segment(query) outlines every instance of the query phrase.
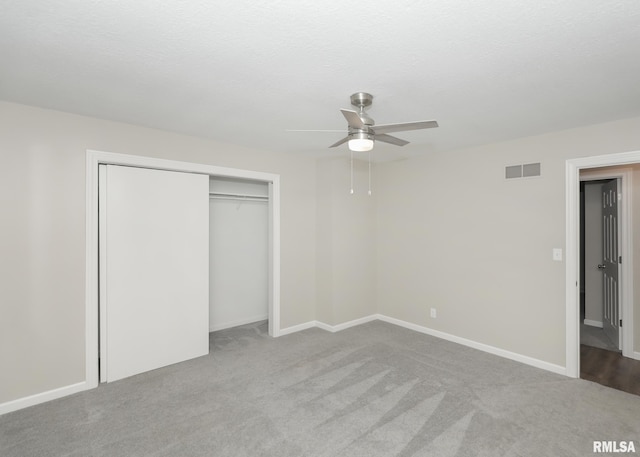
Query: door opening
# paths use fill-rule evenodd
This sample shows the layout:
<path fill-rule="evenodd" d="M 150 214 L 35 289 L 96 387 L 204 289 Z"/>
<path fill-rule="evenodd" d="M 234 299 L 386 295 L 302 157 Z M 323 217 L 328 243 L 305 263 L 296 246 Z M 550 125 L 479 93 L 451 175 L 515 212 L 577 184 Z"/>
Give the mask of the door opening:
<path fill-rule="evenodd" d="M 268 185 L 263 182 L 217 177 L 211 177 L 209 183 L 209 250 L 209 331 L 211 332 L 246 324 L 268 321 Z"/>
<path fill-rule="evenodd" d="M 633 324 L 634 305 L 633 298 L 633 277 L 632 230 L 631 223 L 633 187 L 632 182 L 633 170 L 624 166 L 640 163 L 640 151 L 566 160 L 566 238 L 567 262 L 566 271 L 566 375 L 576 378 L 580 377 L 580 324 L 582 320 L 581 291 L 582 286 L 580 244 L 584 234 L 580 233 L 580 217 L 582 212 L 580 206 L 580 181 L 621 179 L 621 186 L 619 192 L 623 197 L 619 204 L 620 215 L 618 244 L 617 248 L 622 260 L 623 267 L 620 272 L 619 297 L 619 313 L 623 320 L 622 349 L 623 356 L 634 358 L 638 353 L 634 351 Z"/>

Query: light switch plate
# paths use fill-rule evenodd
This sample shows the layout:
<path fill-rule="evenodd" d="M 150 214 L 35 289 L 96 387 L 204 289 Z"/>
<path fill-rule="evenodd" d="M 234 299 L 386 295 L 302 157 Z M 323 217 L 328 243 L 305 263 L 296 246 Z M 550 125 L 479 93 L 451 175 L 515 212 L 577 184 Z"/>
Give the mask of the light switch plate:
<path fill-rule="evenodd" d="M 562 249 L 560 248 L 553 248 L 552 254 L 554 262 L 555 261 L 562 261 L 563 256 L 562 253 Z"/>

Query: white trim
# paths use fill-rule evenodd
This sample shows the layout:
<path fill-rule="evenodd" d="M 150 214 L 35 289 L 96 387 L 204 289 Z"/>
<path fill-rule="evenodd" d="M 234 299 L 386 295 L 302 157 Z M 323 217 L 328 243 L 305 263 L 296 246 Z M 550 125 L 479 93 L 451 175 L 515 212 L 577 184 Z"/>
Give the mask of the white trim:
<path fill-rule="evenodd" d="M 6 414 L 15 411 L 39 404 L 77 393 L 93 388 L 94 387 L 85 382 L 81 382 L 75 384 L 55 389 L 29 396 L 21 398 L 0 404 L 0 415 Z"/>
<path fill-rule="evenodd" d="M 370 322 L 378 319 L 378 315 L 370 315 L 362 318 L 357 319 L 349 321 L 339 324 L 333 326 L 331 325 L 316 321 L 316 326 L 322 329 L 333 333 L 337 332 L 356 326 Z"/>
<path fill-rule="evenodd" d="M 636 360 L 640 360 L 640 352 L 633 352 L 632 357 L 632 358 Z"/>
<path fill-rule="evenodd" d="M 584 319 L 583 323 L 586 325 L 594 327 L 603 328 L 603 322 L 599 321 L 590 320 L 588 319 Z"/>
<path fill-rule="evenodd" d="M 353 327 L 370 322 L 380 319 L 378 314 L 374 314 L 350 321 L 335 325 L 330 325 L 320 321 L 315 320 L 289 327 L 281 330 L 280 334 L 285 335 L 305 330 L 311 328 L 316 328 L 333 333 L 334 333 Z"/>
<path fill-rule="evenodd" d="M 328 324 L 318 321 L 314 321 L 314 325 L 315 327 L 328 332 L 335 333 L 336 331 L 334 327 Z"/>
<path fill-rule="evenodd" d="M 333 327 L 336 331 L 340 331 L 359 325 L 374 321 L 379 319 L 379 315 L 374 314 L 340 324 Z"/>
<path fill-rule="evenodd" d="M 212 332 L 231 328 L 239 326 L 253 323 L 263 321 L 268 319 L 268 315 L 261 315 L 259 316 L 255 316 L 250 318 L 246 318 L 235 321 L 229 322 L 222 324 L 214 325 L 209 327 L 209 331 Z"/>
<path fill-rule="evenodd" d="M 281 289 L 281 273 L 280 215 L 280 209 L 281 205 L 280 194 L 280 180 L 278 175 L 271 175 L 272 177 L 268 184 L 269 200 L 269 257 L 272 263 L 269 272 L 269 292 L 268 314 L 269 314 L 268 329 L 269 334 L 273 337 L 277 337 L 281 335 L 281 316 L 280 311 Z"/>
<path fill-rule="evenodd" d="M 579 193 L 580 171 L 593 168 L 628 165 L 640 162 L 640 151 L 627 152 L 567 160 L 565 169 L 566 213 L 566 271 L 565 280 L 566 302 L 566 368 L 568 376 L 576 378 L 580 376 L 579 307 L 579 264 L 580 260 L 579 247 L 579 212 L 580 208 Z M 622 313 L 624 321 L 631 324 L 627 331 L 623 331 L 623 356 L 633 357 L 633 279 L 631 210 L 632 190 L 631 186 L 632 172 L 626 171 L 604 170 L 602 175 L 592 172 L 585 175 L 585 180 L 594 179 L 598 176 L 623 178 L 622 191 L 623 195 L 622 212 L 624 220 L 622 224 L 623 231 L 620 242 L 624 268 L 622 268 L 621 282 Z"/>
<path fill-rule="evenodd" d="M 99 169 L 91 153 L 87 150 L 86 165 L 86 173 L 85 230 L 85 352 L 85 379 L 90 389 L 99 386 L 99 365 L 98 361 L 99 345 L 98 327 L 99 323 L 99 302 L 98 233 L 98 209 L 97 201 L 99 197 L 98 192 L 98 186 L 93 184 L 99 181 Z"/>
<path fill-rule="evenodd" d="M 373 321 L 378 320 L 378 315 L 370 315 L 365 317 L 346 322 L 333 326 L 317 320 L 311 321 L 286 328 L 281 330 L 280 334 L 285 335 L 312 328 L 317 328 L 329 332 L 334 333 L 353 327 Z"/>
<path fill-rule="evenodd" d="M 99 334 L 98 343 L 99 357 L 98 362 L 99 382 L 107 382 L 107 370 L 108 350 L 107 337 L 108 331 L 107 306 L 98 306 L 98 312 Z M 103 233 L 107 234 L 107 192 L 106 188 L 107 176 L 107 165 L 98 165 L 98 181 L 104 184 L 98 188 L 98 207 L 102 209 L 101 213 L 103 217 L 98 217 L 98 234 Z M 106 273 L 107 269 L 106 256 L 98 256 L 98 284 L 102 284 L 106 286 Z M 107 296 L 106 287 L 98 287 L 98 303 L 108 303 Z M 106 252 L 107 247 L 106 236 L 101 237 L 98 235 L 98 252 Z"/>
<path fill-rule="evenodd" d="M 577 166 L 567 160 L 565 174 L 565 190 L 567 211 L 565 217 L 566 232 L 565 237 L 566 268 L 565 301 L 565 323 L 566 327 L 565 342 L 565 363 L 567 376 L 578 378 L 580 374 L 579 367 L 580 354 L 579 349 L 580 328 L 579 323 L 580 307 L 579 298 L 579 258 L 580 254 L 579 241 L 576 236 L 579 226 L 579 218 L 575 211 L 580 209 L 579 194 L 579 178 Z"/>
<path fill-rule="evenodd" d="M 280 336 L 288 335 L 294 333 L 312 328 L 316 328 L 317 326 L 317 321 L 311 321 L 297 325 L 285 328 L 280 330 Z"/>
<path fill-rule="evenodd" d="M 562 375 L 566 375 L 566 371 L 565 367 L 509 351 L 485 344 L 477 342 L 436 330 L 383 315 L 378 315 L 379 320 L 432 336 L 475 349 L 498 356 L 528 365 Z"/>
<path fill-rule="evenodd" d="M 86 329 L 86 378 L 87 388 L 97 387 L 98 383 L 98 231 L 98 164 L 107 164 L 166 170 L 254 180 L 269 183 L 270 198 L 269 203 L 270 247 L 269 334 L 274 337 L 280 336 L 280 177 L 276 174 L 222 167 L 210 165 L 91 150 L 87 150 L 86 161 L 86 293 L 85 301 Z"/>

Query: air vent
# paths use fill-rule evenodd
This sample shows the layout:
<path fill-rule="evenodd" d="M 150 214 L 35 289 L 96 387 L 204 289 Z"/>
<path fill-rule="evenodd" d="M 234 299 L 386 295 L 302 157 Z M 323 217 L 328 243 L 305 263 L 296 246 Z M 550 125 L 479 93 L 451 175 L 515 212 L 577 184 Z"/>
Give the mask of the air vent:
<path fill-rule="evenodd" d="M 506 179 L 522 178 L 522 165 L 516 165 L 514 166 L 507 166 L 505 170 L 505 175 Z"/>
<path fill-rule="evenodd" d="M 528 164 L 517 165 L 509 166 L 505 167 L 505 179 L 511 179 L 531 177 L 536 177 L 541 175 L 541 163 L 530 163 Z"/>
<path fill-rule="evenodd" d="M 529 177 L 540 176 L 541 172 L 540 165 L 540 163 L 532 163 L 528 164 L 525 164 L 522 166 L 523 170 L 523 174 L 522 172 L 523 177 Z"/>

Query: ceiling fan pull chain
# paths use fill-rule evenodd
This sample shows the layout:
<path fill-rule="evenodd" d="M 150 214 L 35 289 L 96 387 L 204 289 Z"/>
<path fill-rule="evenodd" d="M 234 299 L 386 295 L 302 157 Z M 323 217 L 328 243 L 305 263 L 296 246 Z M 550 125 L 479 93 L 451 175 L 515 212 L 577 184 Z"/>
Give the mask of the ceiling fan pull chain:
<path fill-rule="evenodd" d="M 368 195 L 370 196 L 372 195 L 371 182 L 371 166 L 372 168 L 371 161 L 371 151 L 369 151 L 368 156 L 368 171 L 369 177 L 368 175 L 369 184 Z"/>
<path fill-rule="evenodd" d="M 353 151 L 350 151 L 350 183 L 351 187 L 350 190 L 350 194 L 353 195 L 354 194 L 353 177 Z"/>

